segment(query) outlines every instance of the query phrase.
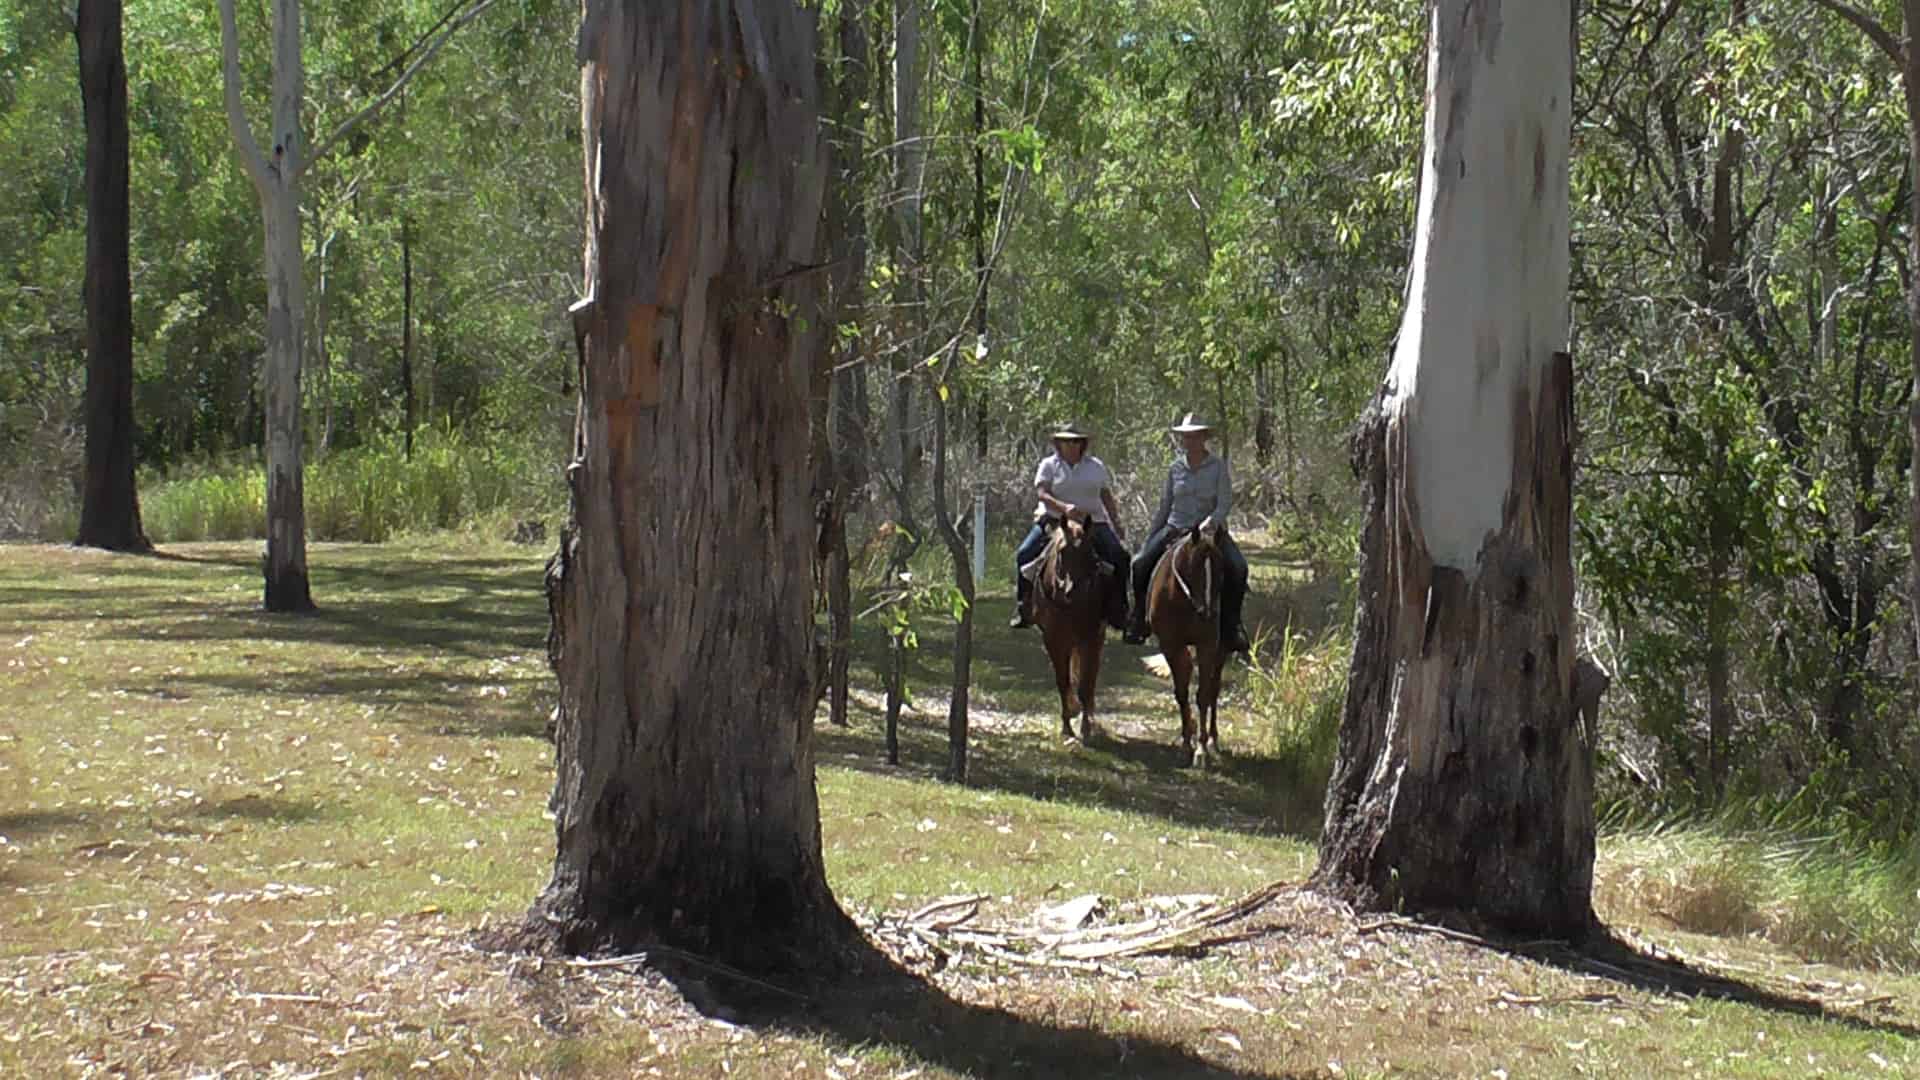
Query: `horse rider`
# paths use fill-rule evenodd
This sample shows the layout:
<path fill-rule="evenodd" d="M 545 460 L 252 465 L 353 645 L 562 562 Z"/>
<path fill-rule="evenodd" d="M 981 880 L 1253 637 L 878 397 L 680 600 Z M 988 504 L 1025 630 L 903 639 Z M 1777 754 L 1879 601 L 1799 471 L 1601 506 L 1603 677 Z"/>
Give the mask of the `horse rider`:
<path fill-rule="evenodd" d="M 1070 423 L 1051 434 L 1054 452 L 1039 463 L 1033 480 L 1038 499 L 1032 527 L 1015 554 L 1016 609 L 1008 624 L 1013 628 L 1032 626 L 1032 581 L 1020 570 L 1044 553 L 1048 538 L 1048 526 L 1070 516 L 1090 524 L 1095 552 L 1114 568 L 1116 586 L 1124 582 L 1130 559 L 1123 544 L 1118 507 L 1112 492 L 1112 476 L 1103 461 L 1087 453 L 1090 437 Z M 1125 628 L 1125 588 L 1117 588 L 1117 600 L 1108 606 L 1108 619 L 1115 629 Z"/>
<path fill-rule="evenodd" d="M 1148 636 L 1145 596 L 1155 569 L 1172 538 L 1209 518 L 1220 528 L 1220 548 L 1225 558 L 1221 620 L 1222 638 L 1230 652 L 1248 652 L 1250 646 L 1240 619 L 1250 575 L 1245 558 L 1226 528 L 1232 500 L 1228 461 L 1211 453 L 1206 443 L 1213 429 L 1191 411 L 1169 430 L 1178 436 L 1182 450 L 1172 461 L 1159 505 L 1142 545 L 1131 562 L 1133 617 L 1123 636 L 1126 643 L 1143 644 Z"/>

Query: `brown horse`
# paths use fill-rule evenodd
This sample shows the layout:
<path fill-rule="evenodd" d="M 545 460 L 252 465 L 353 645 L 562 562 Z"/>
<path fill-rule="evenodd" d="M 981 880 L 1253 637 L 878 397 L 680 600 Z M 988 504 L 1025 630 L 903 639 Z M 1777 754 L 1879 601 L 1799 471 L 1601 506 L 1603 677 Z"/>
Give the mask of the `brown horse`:
<path fill-rule="evenodd" d="M 1147 618 L 1165 657 L 1181 714 L 1183 747 L 1195 767 L 1207 767 L 1218 752 L 1217 703 L 1226 654 L 1220 634 L 1220 607 L 1226 559 L 1218 547 L 1220 528 L 1209 519 L 1172 541 L 1156 566 L 1147 595 Z M 1189 688 L 1196 670 L 1199 675 L 1196 698 L 1190 705 Z"/>
<path fill-rule="evenodd" d="M 1081 724 L 1080 739 L 1084 744 L 1092 742 L 1094 698 L 1105 639 L 1103 620 L 1107 589 L 1120 587 L 1097 558 L 1089 528 L 1084 523 L 1071 520 L 1050 527 L 1054 534 L 1043 554 L 1033 597 L 1033 618 L 1042 630 L 1046 650 L 1053 666 L 1061 699 L 1063 738 L 1074 739 L 1073 719 L 1077 695 Z"/>

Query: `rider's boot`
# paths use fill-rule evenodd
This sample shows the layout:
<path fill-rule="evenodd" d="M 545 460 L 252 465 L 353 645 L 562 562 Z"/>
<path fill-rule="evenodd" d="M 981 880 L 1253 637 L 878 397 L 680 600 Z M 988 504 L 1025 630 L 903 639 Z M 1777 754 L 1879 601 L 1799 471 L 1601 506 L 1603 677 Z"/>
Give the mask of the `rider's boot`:
<path fill-rule="evenodd" d="M 1131 617 L 1123 634 L 1123 640 L 1129 644 L 1140 645 L 1145 643 L 1150 633 L 1146 620 L 1146 605 L 1141 597 L 1135 596 Z"/>
<path fill-rule="evenodd" d="M 1010 629 L 1023 629 L 1033 625 L 1031 617 L 1031 582 L 1022 577 L 1017 588 L 1017 598 L 1013 614 L 1009 620 L 1008 625 Z"/>
<path fill-rule="evenodd" d="M 1113 587 L 1119 582 L 1110 582 L 1105 614 L 1109 625 L 1115 630 L 1124 631 L 1129 627 L 1128 616 L 1127 594 L 1124 587 Z"/>

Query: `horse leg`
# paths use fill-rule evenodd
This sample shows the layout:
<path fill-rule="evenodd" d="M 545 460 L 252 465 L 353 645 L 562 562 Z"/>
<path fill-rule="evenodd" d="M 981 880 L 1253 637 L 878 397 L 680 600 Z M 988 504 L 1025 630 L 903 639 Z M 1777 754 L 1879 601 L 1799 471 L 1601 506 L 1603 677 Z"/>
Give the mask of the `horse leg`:
<path fill-rule="evenodd" d="M 1168 647 L 1163 639 L 1163 654 L 1167 660 L 1181 717 L 1182 745 L 1184 754 L 1190 757 L 1195 753 L 1195 723 L 1191 708 L 1189 692 L 1193 668 L 1191 652 L 1187 646 Z"/>
<path fill-rule="evenodd" d="M 1056 682 L 1061 701 L 1062 733 L 1064 738 L 1071 740 L 1073 736 L 1071 721 L 1071 673 L 1072 661 L 1070 644 L 1064 640 L 1064 636 L 1054 626 L 1048 626 L 1044 632 L 1044 643 L 1056 677 Z"/>
<path fill-rule="evenodd" d="M 1094 723 L 1093 719 L 1097 682 L 1101 664 L 1105 636 L 1103 631 L 1081 645 L 1081 661 L 1078 676 L 1078 689 L 1081 708 L 1081 730 L 1083 742 L 1091 746 L 1094 736 Z"/>
<path fill-rule="evenodd" d="M 1210 767 L 1214 756 L 1218 751 L 1217 704 L 1224 658 L 1224 644 L 1219 642 L 1198 646 L 1199 681 L 1198 694 L 1200 747 L 1195 756 L 1195 765 Z"/>

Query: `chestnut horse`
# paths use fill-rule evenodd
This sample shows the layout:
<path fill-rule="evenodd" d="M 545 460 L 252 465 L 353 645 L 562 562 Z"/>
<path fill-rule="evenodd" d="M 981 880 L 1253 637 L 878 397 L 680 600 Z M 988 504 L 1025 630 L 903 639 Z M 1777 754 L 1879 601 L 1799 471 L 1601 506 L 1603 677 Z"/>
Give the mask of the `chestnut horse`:
<path fill-rule="evenodd" d="M 1226 560 L 1218 545 L 1220 527 L 1208 520 L 1188 530 L 1170 544 L 1154 569 L 1147 596 L 1147 620 L 1156 637 L 1168 667 L 1181 715 L 1183 748 L 1194 767 L 1207 767 L 1218 752 L 1217 703 L 1226 654 L 1220 633 L 1220 607 Z M 1190 705 L 1189 688 L 1197 669 L 1197 691 Z"/>
<path fill-rule="evenodd" d="M 1094 733 L 1093 715 L 1095 691 L 1105 640 L 1103 621 L 1108 589 L 1120 587 L 1096 554 L 1089 528 L 1084 523 L 1070 520 L 1049 527 L 1053 534 L 1041 558 L 1033 599 L 1033 618 L 1042 630 L 1045 647 L 1053 667 L 1061 700 L 1063 738 L 1074 739 L 1073 719 L 1077 695 L 1081 724 L 1080 741 L 1090 744 Z"/>

